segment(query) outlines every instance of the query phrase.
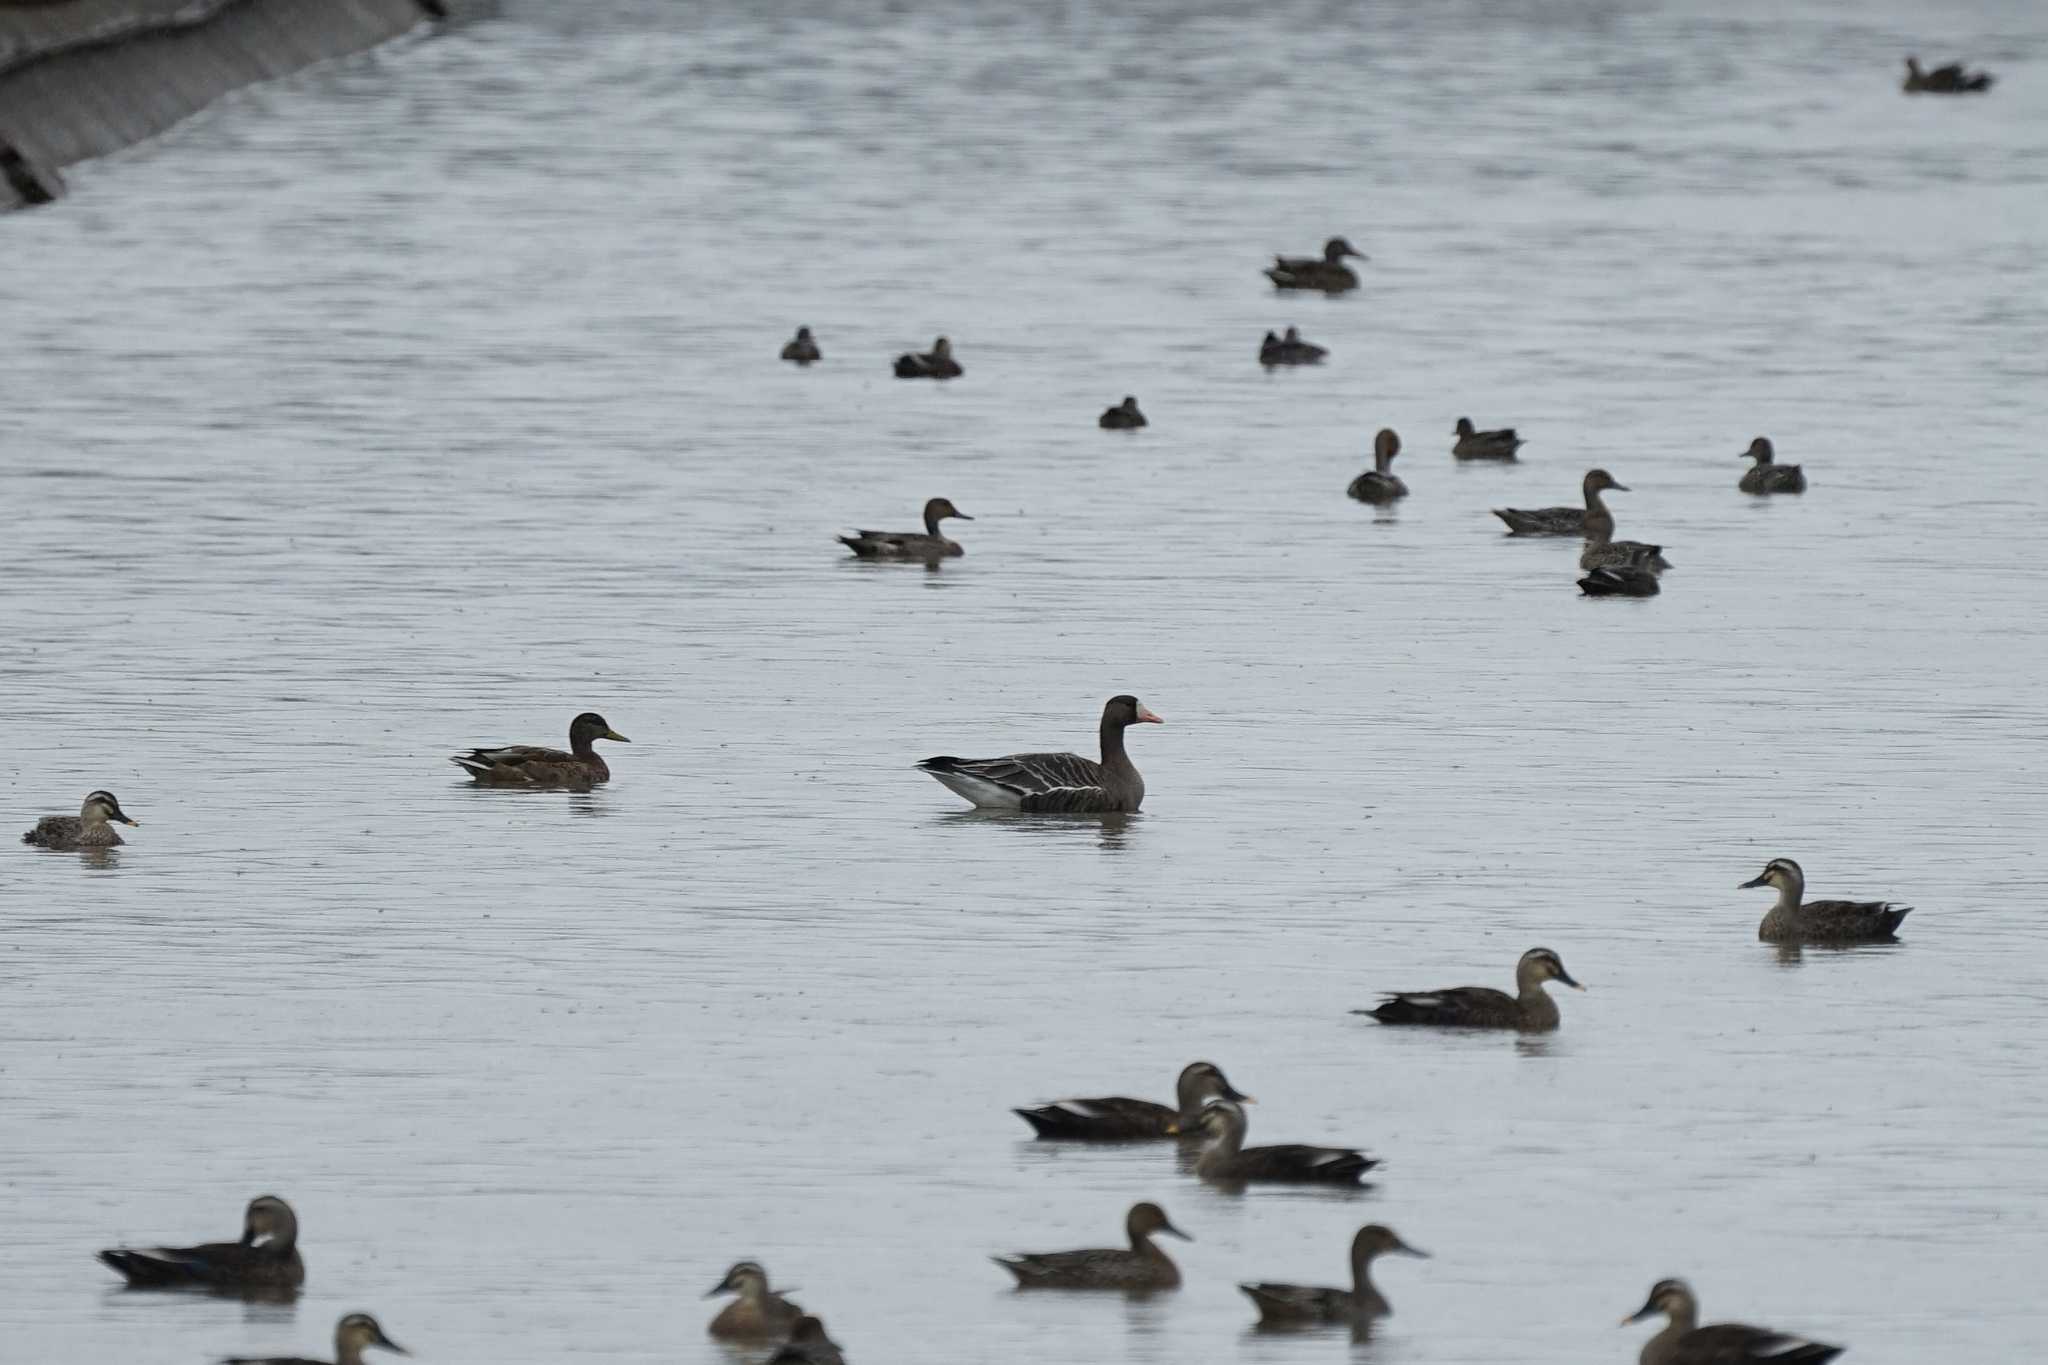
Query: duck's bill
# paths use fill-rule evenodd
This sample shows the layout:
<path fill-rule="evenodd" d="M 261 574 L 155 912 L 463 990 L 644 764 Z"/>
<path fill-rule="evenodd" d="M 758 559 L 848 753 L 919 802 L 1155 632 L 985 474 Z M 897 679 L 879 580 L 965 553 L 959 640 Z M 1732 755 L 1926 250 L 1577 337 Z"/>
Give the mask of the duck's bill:
<path fill-rule="evenodd" d="M 117 821 L 131 827 L 140 827 L 141 822 L 128 816 L 125 813 L 114 816 Z"/>
<path fill-rule="evenodd" d="M 1404 1242 L 1396 1242 L 1392 1249 L 1397 1253 L 1421 1259 L 1431 1259 L 1430 1253 L 1414 1247 Z"/>
<path fill-rule="evenodd" d="M 630 743 L 631 741 L 626 737 L 612 729 L 607 729 L 602 737 L 615 742 Z"/>
<path fill-rule="evenodd" d="M 1170 1223 L 1165 1223 L 1160 1227 L 1159 1231 L 1190 1242 L 1194 1240 L 1191 1236 Z"/>
<path fill-rule="evenodd" d="M 965 520 L 972 520 L 976 519 L 972 516 L 956 510 L 954 514 L 956 519 Z"/>
<path fill-rule="evenodd" d="M 1613 491 L 1633 491 L 1628 486 L 1615 483 L 1610 485 Z"/>
<path fill-rule="evenodd" d="M 1164 723 L 1163 718 L 1157 714 L 1141 704 L 1138 709 L 1137 720 L 1142 723 Z"/>
<path fill-rule="evenodd" d="M 1769 874 L 1767 872 L 1741 884 L 1736 889 L 1749 889 L 1767 884 Z"/>
<path fill-rule="evenodd" d="M 1560 970 L 1557 977 L 1560 982 L 1573 989 L 1583 992 L 1588 989 L 1568 974 Z"/>
<path fill-rule="evenodd" d="M 411 1352 L 380 1332 L 376 1343 L 387 1350 L 400 1355 L 411 1356 Z"/>

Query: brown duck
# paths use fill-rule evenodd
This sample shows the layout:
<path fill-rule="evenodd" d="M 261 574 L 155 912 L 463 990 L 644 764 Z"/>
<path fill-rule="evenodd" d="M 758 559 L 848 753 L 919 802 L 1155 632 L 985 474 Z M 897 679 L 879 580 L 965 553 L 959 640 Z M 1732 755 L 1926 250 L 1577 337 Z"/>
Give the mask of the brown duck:
<path fill-rule="evenodd" d="M 609 766 L 593 747 L 597 739 L 630 743 L 595 712 L 576 715 L 570 726 L 570 748 L 568 752 L 540 746 L 517 745 L 475 749 L 450 759 L 472 775 L 478 785 L 499 787 L 560 788 L 588 791 L 593 784 L 609 781 Z"/>
<path fill-rule="evenodd" d="M 1206 1141 L 1195 1164 L 1196 1174 L 1203 1179 L 1227 1185 L 1249 1182 L 1321 1183 L 1355 1185 L 1378 1162 L 1353 1149 L 1294 1144 L 1244 1147 L 1247 1123 L 1243 1110 L 1233 1102 L 1221 1099 L 1206 1106 L 1195 1125 Z"/>
<path fill-rule="evenodd" d="M 1643 1306 L 1621 1322 L 1623 1326 L 1660 1313 L 1668 1317 L 1667 1326 L 1645 1343 L 1639 1356 L 1639 1365 L 1820 1365 L 1842 1354 L 1844 1349 L 1773 1330 L 1732 1323 L 1698 1327 L 1698 1304 L 1692 1292 L 1682 1280 L 1665 1279 L 1654 1286 Z"/>
<path fill-rule="evenodd" d="M 858 530 L 851 536 L 838 536 L 839 541 L 850 549 L 855 556 L 865 559 L 885 559 L 923 562 L 964 555 L 964 549 L 957 543 L 939 534 L 939 522 L 947 518 L 970 520 L 975 519 L 960 511 L 946 497 L 928 499 L 923 514 L 925 533 L 891 533 L 869 530 Z"/>
<path fill-rule="evenodd" d="M 1201 1060 L 1184 1067 L 1177 1080 L 1175 1107 L 1122 1096 L 1067 1100 L 1035 1108 L 1012 1110 L 1032 1126 L 1041 1139 L 1083 1141 L 1139 1141 L 1165 1139 L 1178 1134 L 1192 1141 L 1194 1125 L 1206 1103 L 1215 1098 L 1241 1103 L 1251 1103 L 1253 1098 L 1236 1090 L 1215 1064 Z"/>
<path fill-rule="evenodd" d="M 1894 941 L 1897 930 L 1913 907 L 1880 901 L 1860 902 L 1834 900 L 1804 901 L 1805 878 L 1799 863 L 1789 858 L 1773 858 L 1760 875 L 1740 885 L 1739 890 L 1768 885 L 1778 890 L 1779 899 L 1759 925 L 1759 940 L 1776 943 L 1846 943 Z"/>
<path fill-rule="evenodd" d="M 1350 1253 L 1352 1284 L 1351 1289 L 1321 1288 L 1275 1283 L 1240 1284 L 1239 1288 L 1252 1299 L 1260 1312 L 1261 1326 L 1298 1326 L 1325 1323 L 1362 1323 L 1392 1315 L 1392 1307 L 1370 1278 L 1372 1260 L 1384 1254 L 1398 1254 L 1427 1259 L 1428 1254 L 1410 1246 L 1385 1225 L 1371 1224 L 1361 1228 L 1354 1237 Z"/>
<path fill-rule="evenodd" d="M 779 1341 L 785 1339 L 803 1314 L 801 1308 L 782 1294 L 770 1289 L 768 1274 L 759 1262 L 743 1261 L 733 1265 L 719 1284 L 707 1293 L 707 1298 L 729 1293 L 738 1296 L 712 1319 L 708 1329 L 710 1336 L 725 1339 L 761 1341 Z"/>
<path fill-rule="evenodd" d="M 1125 1224 L 1130 1247 L 1012 1255 L 992 1258 L 1015 1277 L 1019 1289 L 1114 1290 L 1128 1292 L 1149 1292 L 1179 1288 L 1181 1276 L 1173 1261 L 1150 1240 L 1160 1232 L 1189 1241 L 1193 1239 L 1173 1225 L 1159 1205 L 1143 1201 L 1130 1208 Z"/>
<path fill-rule="evenodd" d="M 404 1356 L 411 1353 L 387 1336 L 375 1318 L 368 1313 L 349 1313 L 340 1319 L 335 1332 L 335 1365 L 362 1365 L 365 1349 L 378 1347 Z M 329 1365 L 302 1357 L 273 1357 L 263 1358 L 229 1357 L 221 1365 Z"/>
<path fill-rule="evenodd" d="M 1560 1023 L 1558 1007 L 1543 988 L 1552 979 L 1579 991 L 1585 989 L 1570 976 L 1556 953 L 1540 946 L 1523 953 L 1516 970 L 1517 994 L 1513 996 L 1490 988 L 1470 986 L 1433 991 L 1388 993 L 1380 1006 L 1352 1013 L 1370 1015 L 1383 1024 L 1470 1028 L 1513 1029 L 1528 1032 L 1554 1031 Z"/>
<path fill-rule="evenodd" d="M 298 1226 L 293 1210 L 282 1198 L 265 1194 L 252 1199 L 246 1207 L 243 1231 L 238 1241 L 176 1248 L 112 1249 L 99 1251 L 97 1258 L 123 1276 L 132 1289 L 194 1289 L 228 1293 L 268 1293 L 296 1291 L 304 1281 L 304 1266 L 296 1246 Z"/>

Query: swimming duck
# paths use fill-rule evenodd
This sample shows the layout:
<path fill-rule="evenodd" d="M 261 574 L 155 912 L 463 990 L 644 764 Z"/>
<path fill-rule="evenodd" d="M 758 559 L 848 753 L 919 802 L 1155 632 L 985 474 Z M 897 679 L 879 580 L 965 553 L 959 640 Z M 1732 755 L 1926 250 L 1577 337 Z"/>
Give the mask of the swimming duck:
<path fill-rule="evenodd" d="M 1800 865 L 1790 858 L 1773 858 L 1758 877 L 1741 884 L 1738 890 L 1768 885 L 1778 889 L 1779 899 L 1759 925 L 1759 939 L 1766 942 L 1848 943 L 1893 941 L 1900 924 L 1913 907 L 1886 902 L 1816 901 L 1801 903 L 1806 883 Z"/>
<path fill-rule="evenodd" d="M 1252 1299 L 1259 1311 L 1262 1326 L 1297 1326 L 1317 1323 L 1364 1322 L 1392 1315 L 1392 1307 L 1370 1279 L 1370 1265 L 1377 1256 L 1392 1253 L 1427 1259 L 1428 1254 L 1410 1246 L 1385 1225 L 1369 1224 L 1357 1231 L 1351 1247 L 1352 1288 L 1348 1290 L 1273 1283 L 1239 1284 L 1239 1288 Z"/>
<path fill-rule="evenodd" d="M 1744 457 L 1757 462 L 1739 480 L 1739 490 L 1749 494 L 1802 493 L 1806 490 L 1806 481 L 1801 466 L 1779 466 L 1774 463 L 1774 446 L 1768 438 L 1760 436 L 1753 439 Z"/>
<path fill-rule="evenodd" d="M 925 534 L 857 530 L 853 536 L 837 538 L 858 557 L 865 559 L 893 559 L 925 561 L 964 555 L 964 548 L 939 534 L 938 523 L 947 518 L 970 520 L 974 518 L 958 510 L 946 497 L 929 499 L 924 508 Z"/>
<path fill-rule="evenodd" d="M 1400 452 L 1399 436 L 1391 429 L 1381 429 L 1376 435 L 1374 445 L 1374 469 L 1359 474 L 1346 489 L 1350 497 L 1369 503 L 1383 505 L 1408 496 L 1408 490 L 1402 480 L 1390 473 L 1391 460 Z"/>
<path fill-rule="evenodd" d="M 1661 588 L 1656 571 L 1638 564 L 1597 567 L 1576 581 L 1583 595 L 1590 597 L 1622 597 L 1645 598 L 1659 595 Z"/>
<path fill-rule="evenodd" d="M 120 846 L 125 842 L 109 822 L 113 821 L 139 828 L 139 822 L 129 817 L 121 808 L 117 798 L 110 792 L 98 789 L 85 798 L 79 816 L 47 816 L 40 818 L 33 829 L 24 833 L 21 839 L 25 844 L 63 850 Z"/>
<path fill-rule="evenodd" d="M 1612 524 L 1600 523 L 1590 529 L 1579 561 L 1582 572 L 1603 568 L 1635 568 L 1659 573 L 1671 566 L 1662 553 L 1662 546 L 1637 541 L 1611 539 Z"/>
<path fill-rule="evenodd" d="M 450 759 L 471 774 L 478 785 L 538 788 L 564 788 L 587 791 L 595 784 L 609 781 L 609 767 L 593 747 L 596 739 L 631 742 L 613 730 L 601 715 L 587 711 L 573 718 L 570 728 L 570 753 L 540 746 L 519 745 L 475 749 Z"/>
<path fill-rule="evenodd" d="M 1149 421 L 1140 410 L 1135 397 L 1127 395 L 1120 404 L 1105 410 L 1099 419 L 1099 426 L 1104 429 L 1119 430 L 1132 430 L 1146 427 Z"/>
<path fill-rule="evenodd" d="M 54 171 L 39 170 L 11 143 L 0 141 L 0 177 L 25 206 L 41 206 L 54 202 L 62 192 L 63 182 Z"/>
<path fill-rule="evenodd" d="M 768 1360 L 767 1365 L 845 1365 L 845 1358 L 840 1347 L 829 1338 L 820 1320 L 814 1316 L 805 1315 L 798 1318 L 792 1327 L 788 1338 Z"/>
<path fill-rule="evenodd" d="M 1379 1162 L 1353 1149 L 1294 1144 L 1243 1147 L 1248 1122 L 1242 1108 L 1227 1099 L 1207 1104 L 1194 1125 L 1206 1140 L 1194 1167 L 1201 1178 L 1222 1183 L 1268 1182 L 1360 1184 L 1360 1177 Z"/>
<path fill-rule="evenodd" d="M 1274 265 L 1264 272 L 1278 290 L 1317 290 L 1330 293 L 1344 292 L 1358 287 L 1358 277 L 1344 262 L 1344 258 L 1368 259 L 1365 254 L 1356 250 L 1342 236 L 1327 240 L 1322 258 L 1276 256 Z"/>
<path fill-rule="evenodd" d="M 949 756 L 930 757 L 916 766 L 978 807 L 1034 813 L 1137 812 L 1145 795 L 1144 781 L 1125 751 L 1124 732 L 1132 724 L 1164 722 L 1132 695 L 1122 693 L 1106 702 L 1099 725 L 1100 763 L 1071 753 L 1024 753 L 986 760 L 967 760 Z"/>
<path fill-rule="evenodd" d="M 739 1296 L 715 1316 L 708 1328 L 710 1336 L 728 1339 L 780 1341 L 786 1337 L 804 1313 L 796 1303 L 770 1289 L 768 1274 L 759 1262 L 743 1261 L 733 1265 L 719 1284 L 706 1294 L 707 1298 L 730 1292 Z"/>
<path fill-rule="evenodd" d="M 1987 72 L 1968 73 L 1960 63 L 1949 64 L 1928 72 L 1922 71 L 1917 57 L 1910 56 L 1905 59 L 1907 70 L 1902 89 L 1907 93 L 1933 93 L 1952 94 L 1985 92 L 1990 88 L 1995 78 Z"/>
<path fill-rule="evenodd" d="M 1526 442 L 1517 436 L 1515 429 L 1476 430 L 1469 418 L 1460 416 L 1453 431 L 1457 438 L 1453 448 L 1454 457 L 1463 460 L 1516 460 L 1518 447 Z"/>
<path fill-rule="evenodd" d="M 1042 1139 L 1093 1141 L 1129 1141 L 1159 1139 L 1175 1136 L 1176 1125 L 1189 1137 L 1204 1105 L 1214 1097 L 1248 1104 L 1253 1098 L 1236 1090 L 1215 1064 L 1200 1060 L 1184 1067 L 1176 1082 L 1177 1103 L 1174 1107 L 1136 1099 L 1117 1097 L 1067 1100 L 1036 1108 L 1012 1110 L 1030 1124 Z"/>
<path fill-rule="evenodd" d="M 1271 331 L 1267 332 L 1261 344 L 1260 363 L 1267 367 L 1311 365 L 1320 364 L 1328 353 L 1327 349 L 1301 339 L 1297 327 L 1289 326 L 1283 336 L 1276 337 Z"/>
<path fill-rule="evenodd" d="M 1602 491 L 1631 491 L 1603 469 L 1593 469 L 1585 475 L 1581 485 L 1585 508 L 1557 507 L 1538 509 L 1494 509 L 1493 513 L 1507 525 L 1511 534 L 1539 536 L 1593 536 L 1604 525 L 1607 534 L 1612 536 L 1613 517 L 1601 497 Z"/>
<path fill-rule="evenodd" d="M 340 1318 L 335 1331 L 335 1365 L 362 1365 L 364 1351 L 370 1347 L 379 1347 L 401 1355 L 411 1354 L 387 1336 L 374 1317 L 366 1313 L 350 1313 Z M 303 1357 L 275 1357 L 263 1358 L 229 1357 L 221 1365 L 328 1365 Z"/>
<path fill-rule="evenodd" d="M 1387 993 L 1383 1003 L 1373 1009 L 1352 1011 L 1357 1014 L 1368 1014 L 1385 1024 L 1411 1024 L 1447 1027 L 1514 1029 L 1526 1032 L 1554 1031 L 1561 1021 L 1558 1009 L 1543 987 L 1553 979 L 1576 990 L 1585 989 L 1570 976 L 1555 951 L 1539 947 L 1524 952 L 1516 968 L 1517 995 L 1511 996 L 1487 987 L 1462 987 L 1436 991 Z"/>
<path fill-rule="evenodd" d="M 1668 1316 L 1667 1327 L 1646 1342 L 1639 1356 L 1639 1365 L 1820 1365 L 1842 1354 L 1846 1349 L 1771 1330 L 1733 1323 L 1698 1327 L 1698 1302 L 1687 1285 L 1678 1279 L 1665 1279 L 1654 1285 L 1644 1306 L 1621 1322 L 1624 1326 L 1661 1312 Z"/>
<path fill-rule="evenodd" d="M 780 353 L 780 359 L 803 367 L 822 360 L 822 353 L 808 326 L 799 326 L 793 339 L 786 344 Z"/>
<path fill-rule="evenodd" d="M 906 353 L 898 357 L 894 364 L 894 375 L 900 379 L 931 379 L 942 380 L 960 376 L 964 371 L 952 355 L 949 339 L 941 335 L 935 340 L 932 350 L 926 353 Z"/>
<path fill-rule="evenodd" d="M 991 1258 L 1015 1276 L 1019 1289 L 1044 1288 L 1141 1292 L 1176 1289 L 1182 1280 L 1174 1262 L 1150 1240 L 1160 1232 L 1190 1241 L 1194 1239 L 1174 1226 L 1157 1203 L 1143 1202 L 1131 1206 L 1125 1223 L 1130 1248 L 1093 1249 L 1035 1254 L 1019 1254 Z"/>
<path fill-rule="evenodd" d="M 99 1260 L 122 1275 L 133 1289 L 177 1288 L 234 1292 L 295 1291 L 304 1281 L 304 1266 L 296 1247 L 298 1224 L 290 1205 L 272 1194 L 254 1197 L 246 1207 L 243 1233 L 238 1241 L 178 1248 L 110 1249 L 97 1252 Z"/>

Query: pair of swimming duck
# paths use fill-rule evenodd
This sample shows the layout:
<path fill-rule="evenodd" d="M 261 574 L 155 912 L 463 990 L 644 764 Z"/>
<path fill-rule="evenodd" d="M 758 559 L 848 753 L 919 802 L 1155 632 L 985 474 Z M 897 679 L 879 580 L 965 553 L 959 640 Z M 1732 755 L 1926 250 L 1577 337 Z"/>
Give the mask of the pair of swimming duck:
<path fill-rule="evenodd" d="M 1379 430 L 1374 439 L 1374 468 L 1360 474 L 1347 488 L 1347 496 L 1376 505 L 1384 505 L 1408 496 L 1409 490 L 1403 481 L 1391 472 L 1392 461 L 1401 451 L 1400 437 L 1393 429 Z M 1521 441 L 1512 428 L 1487 431 L 1475 430 L 1469 418 L 1460 417 L 1455 428 L 1454 457 L 1463 460 L 1514 460 Z"/>
<path fill-rule="evenodd" d="M 1609 491 L 1630 491 L 1603 468 L 1589 471 L 1582 480 L 1583 507 L 1555 507 L 1535 509 L 1493 509 L 1513 536 L 1581 536 L 1585 542 L 1580 559 L 1579 587 L 1588 596 L 1654 596 L 1660 591 L 1658 575 L 1670 566 L 1659 545 L 1613 538 L 1614 520 L 1601 495 Z"/>
<path fill-rule="evenodd" d="M 951 379 L 965 372 L 952 355 L 949 338 L 941 336 L 936 339 L 931 351 L 923 353 L 910 352 L 899 356 L 892 366 L 896 377 L 906 379 Z M 822 352 L 809 326 L 800 326 L 793 337 L 781 350 L 780 359 L 805 368 L 822 360 Z"/>
<path fill-rule="evenodd" d="M 716 1339 L 746 1343 L 776 1343 L 778 1348 L 768 1359 L 768 1365 L 845 1365 L 841 1348 L 827 1334 L 821 1320 L 809 1314 L 787 1296 L 787 1292 L 772 1290 L 766 1268 L 757 1261 L 736 1262 L 706 1297 L 730 1293 L 737 1297 L 713 1318 L 707 1331 Z"/>

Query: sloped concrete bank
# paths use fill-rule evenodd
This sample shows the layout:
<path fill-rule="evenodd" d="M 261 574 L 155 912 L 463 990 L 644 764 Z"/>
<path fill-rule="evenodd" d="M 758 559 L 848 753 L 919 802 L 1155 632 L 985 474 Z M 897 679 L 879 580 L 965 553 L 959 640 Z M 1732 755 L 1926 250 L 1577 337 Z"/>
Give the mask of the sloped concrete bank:
<path fill-rule="evenodd" d="M 162 131 L 237 88 L 285 75 L 311 64 L 374 47 L 435 19 L 436 0 L 0 0 L 0 144 L 17 149 L 26 171 L 0 177 L 0 209 L 32 199 L 22 173 L 54 187 L 58 168 L 119 150 Z"/>

